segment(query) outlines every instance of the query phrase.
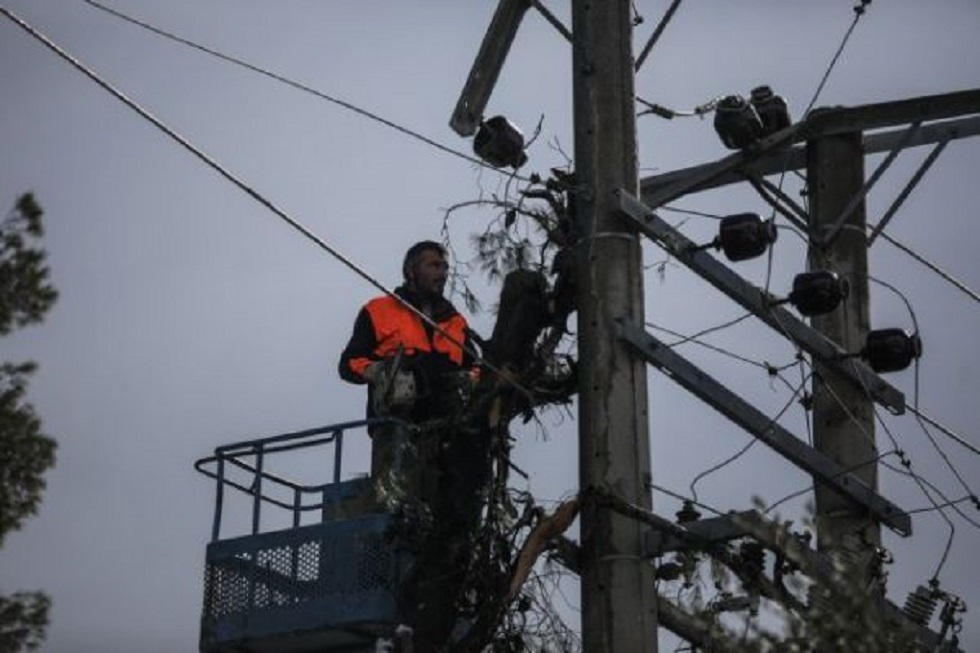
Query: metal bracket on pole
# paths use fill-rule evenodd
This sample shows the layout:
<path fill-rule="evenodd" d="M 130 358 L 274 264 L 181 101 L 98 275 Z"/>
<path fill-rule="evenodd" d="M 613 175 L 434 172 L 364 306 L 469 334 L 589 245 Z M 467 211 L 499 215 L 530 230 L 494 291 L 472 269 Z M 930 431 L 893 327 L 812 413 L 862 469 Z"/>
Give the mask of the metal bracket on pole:
<path fill-rule="evenodd" d="M 744 173 L 749 182 L 761 197 L 788 220 L 798 229 L 810 237 L 809 215 L 805 209 L 797 203 L 779 187 L 765 179 L 759 172 L 747 168 Z M 785 206 L 779 205 L 781 201 Z"/>
<path fill-rule="evenodd" d="M 522 19 L 531 4 L 531 0 L 500 0 L 477 55 L 450 121 L 450 126 L 462 137 L 474 135 L 481 121 L 486 106 Z"/>
<path fill-rule="evenodd" d="M 546 7 L 538 0 L 530 0 L 531 5 L 539 12 L 546 21 L 550 24 L 567 40 L 571 43 L 574 43 L 574 37 L 568 28 Z"/>
<path fill-rule="evenodd" d="M 865 390 L 878 403 L 894 414 L 899 415 L 905 412 L 905 398 L 903 393 L 886 382 L 861 361 L 846 357 L 847 352 L 825 336 L 796 318 L 784 308 L 772 305 L 776 299 L 749 283 L 704 251 L 697 250 L 695 244 L 651 211 L 629 193 L 620 188 L 618 195 L 621 213 L 633 222 L 642 233 L 653 239 L 678 260 L 775 330 Z"/>
<path fill-rule="evenodd" d="M 825 246 L 831 243 L 837 236 L 847 220 L 864 199 L 868 193 L 894 161 L 898 155 L 908 144 L 913 136 L 918 130 L 921 124 L 920 122 L 914 122 L 906 131 L 901 139 L 878 166 L 859 191 L 849 201 L 827 234 L 818 234 L 820 243 Z"/>
<path fill-rule="evenodd" d="M 905 511 L 879 495 L 857 478 L 789 432 L 784 428 L 658 340 L 625 318 L 619 318 L 618 322 L 620 338 L 651 364 L 664 371 L 669 377 L 769 446 L 792 463 L 807 472 L 819 481 L 868 511 L 871 516 L 903 536 L 908 536 L 912 533 L 911 519 Z"/>
<path fill-rule="evenodd" d="M 882 218 L 869 235 L 867 243 L 868 247 L 872 245 L 874 241 L 904 202 L 912 191 L 948 144 L 949 140 L 946 139 L 939 142 L 932 150 L 886 212 Z"/>

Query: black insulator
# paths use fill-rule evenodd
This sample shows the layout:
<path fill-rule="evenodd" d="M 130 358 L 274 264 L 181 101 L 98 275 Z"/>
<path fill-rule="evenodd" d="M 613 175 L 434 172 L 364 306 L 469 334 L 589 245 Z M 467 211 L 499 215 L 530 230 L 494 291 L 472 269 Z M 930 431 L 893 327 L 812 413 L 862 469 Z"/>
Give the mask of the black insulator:
<path fill-rule="evenodd" d="M 861 356 L 866 359 L 873 370 L 879 373 L 905 370 L 915 360 L 921 357 L 922 351 L 921 339 L 915 334 L 909 335 L 904 330 L 895 328 L 870 331 L 867 336 L 865 346 Z"/>
<path fill-rule="evenodd" d="M 927 626 L 935 610 L 937 603 L 937 599 L 934 592 L 929 588 L 920 585 L 912 592 L 908 596 L 903 610 L 910 620 L 922 626 Z"/>
<path fill-rule="evenodd" d="M 678 524 L 679 523 L 685 523 L 699 520 L 702 514 L 696 510 L 690 501 L 685 501 L 681 509 L 676 514 Z"/>
<path fill-rule="evenodd" d="M 524 150 L 524 137 L 522 132 L 504 116 L 495 116 L 482 123 L 474 139 L 474 150 L 481 159 L 496 167 L 509 167 L 520 168 L 527 160 L 527 156 Z"/>
<path fill-rule="evenodd" d="M 849 284 L 835 273 L 827 270 L 819 270 L 800 274 L 794 278 L 793 289 L 789 297 L 790 302 L 803 316 L 811 316 L 824 314 L 835 310 L 848 295 L 849 291 Z"/>
<path fill-rule="evenodd" d="M 754 107 L 742 97 L 738 95 L 731 95 L 720 100 L 715 110 L 714 126 L 724 145 L 730 149 L 744 149 L 758 140 L 763 134 L 763 125 Z"/>
<path fill-rule="evenodd" d="M 759 215 L 754 213 L 744 213 L 727 216 L 721 220 L 718 242 L 726 257 L 732 261 L 741 261 L 757 257 L 763 254 L 769 245 L 776 241 L 777 233 L 774 223 L 770 221 L 763 221 Z"/>
<path fill-rule="evenodd" d="M 775 95 L 769 86 L 763 85 L 752 89 L 750 97 L 751 104 L 756 111 L 763 126 L 763 133 L 768 136 L 791 125 L 791 120 L 786 102 L 782 97 Z"/>

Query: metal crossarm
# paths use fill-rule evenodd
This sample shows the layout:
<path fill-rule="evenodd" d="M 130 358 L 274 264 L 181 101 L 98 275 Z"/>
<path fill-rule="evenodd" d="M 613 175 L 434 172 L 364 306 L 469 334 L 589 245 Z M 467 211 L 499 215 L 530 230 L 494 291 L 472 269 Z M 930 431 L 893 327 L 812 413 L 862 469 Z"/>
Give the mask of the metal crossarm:
<path fill-rule="evenodd" d="M 861 481 L 824 455 L 819 453 L 713 378 L 679 355 L 660 341 L 625 318 L 619 318 L 620 337 L 651 364 L 664 371 L 675 381 L 769 446 L 792 463 L 810 474 L 814 478 L 868 511 L 871 516 L 903 536 L 911 536 L 912 529 L 909 514 L 879 495 Z"/>
<path fill-rule="evenodd" d="M 745 536 L 745 530 L 736 524 L 732 517 L 739 515 L 748 515 L 755 511 L 749 511 L 742 513 L 737 513 L 710 518 L 700 519 L 682 524 L 683 528 L 691 534 L 687 537 L 680 537 L 672 532 L 653 528 L 648 532 L 647 541 L 647 555 L 654 557 L 689 547 L 692 537 L 703 544 L 720 543 Z"/>
<path fill-rule="evenodd" d="M 450 125 L 457 134 L 464 137 L 474 135 L 483 117 L 483 113 L 525 13 L 531 6 L 531 0 L 500 0 L 490 25 L 487 31 L 450 121 Z"/>
<path fill-rule="evenodd" d="M 917 122 L 925 123 L 909 137 L 907 127 L 867 134 L 862 138 L 865 155 L 890 151 L 904 141 L 903 147 L 913 147 L 980 135 L 980 88 L 941 95 L 852 107 L 821 109 L 811 112 L 810 117 L 762 140 L 749 150 L 735 153 L 716 161 L 641 179 L 642 198 L 647 205 L 656 208 L 685 194 L 743 181 L 745 170 L 763 175 L 780 174 L 806 167 L 806 146 L 793 144 L 818 137 L 857 131 L 863 132 Z"/>
<path fill-rule="evenodd" d="M 903 393 L 886 382 L 861 361 L 846 356 L 847 352 L 825 336 L 804 323 L 782 307 L 773 305 L 776 299 L 750 283 L 705 252 L 696 249 L 696 245 L 625 190 L 618 191 L 620 209 L 623 215 L 632 221 L 641 232 L 662 246 L 671 255 L 782 335 L 788 338 L 826 365 L 864 389 L 872 399 L 897 416 L 905 412 L 905 398 Z"/>

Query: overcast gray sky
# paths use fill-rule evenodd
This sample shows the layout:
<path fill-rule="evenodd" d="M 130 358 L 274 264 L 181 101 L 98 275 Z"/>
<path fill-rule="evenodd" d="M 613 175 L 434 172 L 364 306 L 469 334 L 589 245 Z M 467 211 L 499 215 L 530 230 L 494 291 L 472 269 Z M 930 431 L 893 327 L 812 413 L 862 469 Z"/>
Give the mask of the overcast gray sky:
<path fill-rule="evenodd" d="M 5 19 L 0 20 L 0 202 L 9 207 L 19 193 L 33 189 L 45 208 L 50 265 L 62 297 L 45 323 L 3 340 L 2 358 L 40 362 L 30 395 L 60 447 L 42 511 L 0 551 L 0 591 L 43 588 L 55 599 L 46 652 L 195 651 L 213 488 L 190 465 L 226 442 L 360 417 L 363 392 L 336 379 L 335 364 L 360 303 L 377 292 Z M 503 178 L 330 103 L 147 33 L 77 0 L 6 0 L 2 2 L 389 286 L 398 283 L 400 256 L 411 241 L 438 236 L 445 207 L 503 190 Z M 470 148 L 448 128 L 448 119 L 496 2 L 346 0 L 258 2 L 129 0 L 111 6 L 364 107 L 453 148 Z M 800 115 L 854 17 L 849 0 L 691 0 L 683 5 L 636 80 L 640 97 L 679 110 L 768 82 Z M 857 26 L 816 105 L 851 105 L 980 87 L 980 4 L 973 0 L 875 2 Z M 918 380 L 922 410 L 979 445 L 977 404 L 979 311 L 976 303 L 880 239 L 871 250 L 872 273 L 909 297 L 926 345 Z M 888 232 L 974 288 L 980 288 L 977 260 L 980 140 L 953 141 L 892 222 Z M 521 30 L 487 111 L 507 114 L 529 134 L 541 116 L 545 119 L 526 170 L 544 173 L 572 151 L 570 47 L 541 17 L 530 13 Z M 749 437 L 653 370 L 649 373 L 653 483 L 685 495 L 694 476 L 738 450 Z M 543 500 L 571 495 L 577 484 L 576 420 L 553 410 L 542 418 L 547 431 L 518 428 L 517 463 L 532 474 L 531 489 Z M 752 494 L 774 501 L 808 483 L 790 464 L 760 447 L 697 484 L 699 499 L 721 510 L 749 508 Z M 735 306 L 679 267 L 646 278 L 648 320 L 689 334 L 738 315 Z M 725 156 L 708 120 L 643 118 L 639 121 L 640 163 L 646 176 Z M 950 530 L 935 511 L 915 514 L 913 538 L 886 537 L 895 559 L 889 593 L 898 603 L 939 566 Z M 772 415 L 791 395 L 759 370 L 694 346 L 681 350 Z M 951 512 L 957 530 L 940 576 L 944 588 L 980 607 L 980 531 Z M 954 499 L 967 494 L 914 419 L 885 421 L 916 470 Z M 714 336 L 711 342 L 778 365 L 793 359 L 791 347 L 751 320 Z M 929 150 L 905 151 L 868 198 L 869 218 L 880 217 Z M 767 212 L 750 190 L 733 187 L 684 199 L 678 206 L 712 213 Z M 785 292 L 805 265 L 803 245 L 787 232 L 776 247 L 771 288 Z M 877 286 L 872 297 L 874 327 L 913 327 L 901 299 Z M 910 480 L 882 470 L 881 493 L 907 510 L 930 504 Z M 938 433 L 934 435 L 972 491 L 980 485 L 979 458 Z M 491 212 L 459 212 L 449 224 L 460 257 L 471 255 L 468 237 L 492 219 Z M 638 0 L 637 51 L 669 3 Z M 980 649 L 976 610 L 966 615 L 964 649 Z M 692 219 L 683 228 L 696 239 L 712 237 L 713 221 Z M 916 379 L 910 370 L 889 377 L 912 401 Z M 765 282 L 765 262 L 750 262 L 737 268 L 756 283 Z M 805 438 L 803 412 L 794 407 L 781 422 Z M 654 508 L 669 517 L 678 502 L 657 491 Z M 366 447 L 351 451 L 350 472 L 366 471 Z M 482 312 L 471 321 L 488 335 L 494 316 Z M 799 517 L 806 497 L 783 507 L 784 516 Z M 486 306 L 495 303 L 493 291 L 477 283 Z M 547 3 L 567 21 L 567 2 Z M 966 502 L 962 510 L 976 522 L 980 513 Z M 663 260 L 650 244 L 646 262 Z M 879 431 L 883 451 L 893 447 Z"/>

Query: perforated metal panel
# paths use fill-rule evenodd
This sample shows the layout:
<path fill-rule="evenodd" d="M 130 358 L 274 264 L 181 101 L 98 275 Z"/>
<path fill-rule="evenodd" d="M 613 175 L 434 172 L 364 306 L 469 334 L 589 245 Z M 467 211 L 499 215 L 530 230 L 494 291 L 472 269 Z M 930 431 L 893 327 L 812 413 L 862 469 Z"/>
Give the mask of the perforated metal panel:
<path fill-rule="evenodd" d="M 408 561 L 395 547 L 386 534 L 391 518 L 383 513 L 357 518 L 214 542 L 208 547 L 205 577 L 205 590 L 202 632 L 202 651 L 237 650 L 328 651 L 332 640 L 349 645 L 352 638 L 372 639 L 397 622 L 395 595 L 400 577 Z M 265 648 L 270 638 L 288 636 L 289 646 L 278 644 L 272 649 Z M 315 648 L 304 648 L 304 639 L 315 643 Z"/>

